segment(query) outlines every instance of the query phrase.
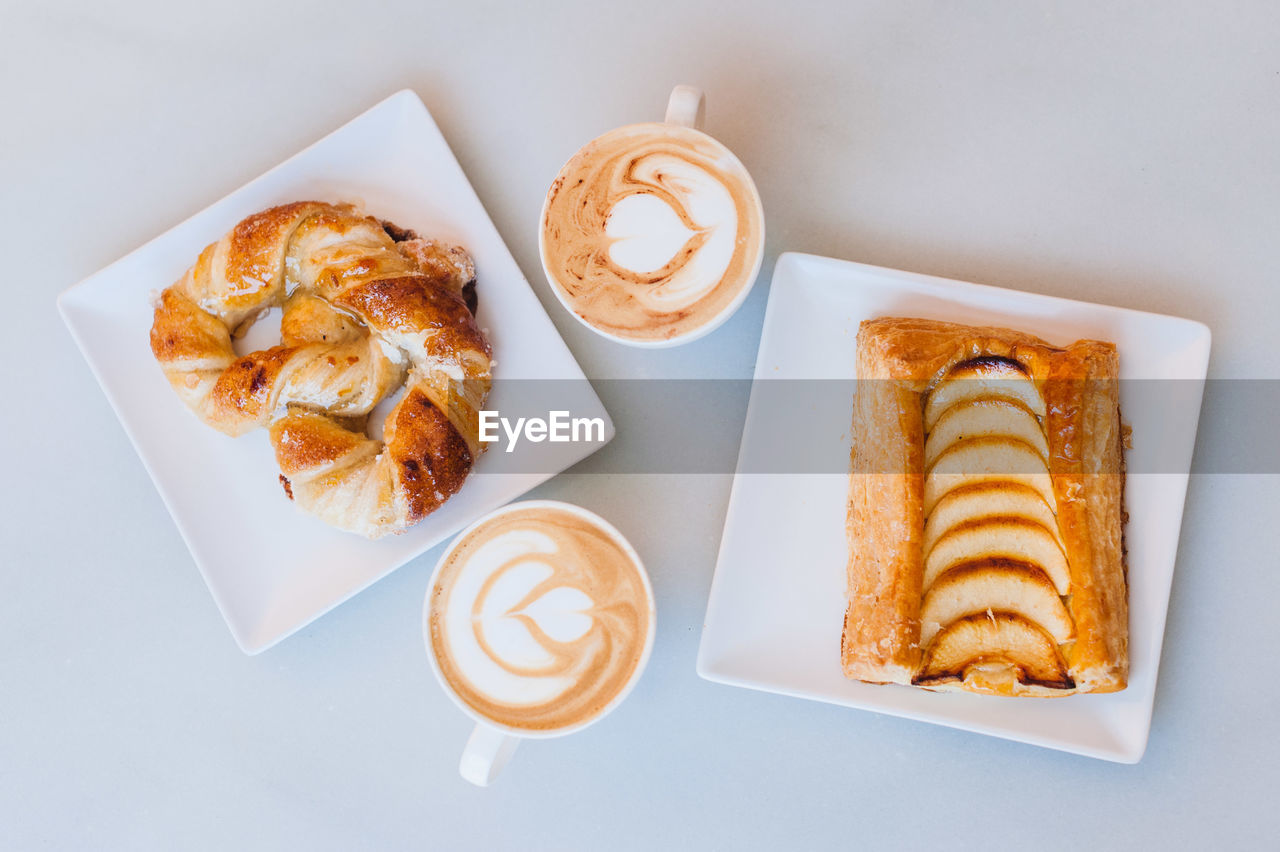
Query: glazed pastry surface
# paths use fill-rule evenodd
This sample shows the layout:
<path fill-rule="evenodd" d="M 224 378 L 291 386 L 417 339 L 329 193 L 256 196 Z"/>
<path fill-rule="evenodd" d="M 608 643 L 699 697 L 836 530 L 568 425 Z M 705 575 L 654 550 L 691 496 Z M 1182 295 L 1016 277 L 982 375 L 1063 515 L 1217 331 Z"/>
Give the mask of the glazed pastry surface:
<path fill-rule="evenodd" d="M 402 532 L 444 503 L 462 485 L 482 447 L 478 437 L 478 415 L 490 388 L 491 347 L 474 320 L 474 267 L 468 253 L 369 217 L 347 204 L 296 202 L 255 213 L 202 251 L 193 267 L 157 298 L 150 337 L 152 352 L 179 398 L 206 424 L 233 437 L 261 427 L 269 428 L 284 493 L 303 510 L 336 527 L 372 538 Z M 282 308 L 280 345 L 237 357 L 231 342 L 271 308 Z M 385 419 L 382 441 L 369 437 L 365 421 L 375 405 L 403 386 L 405 393 Z"/>
<path fill-rule="evenodd" d="M 1083 339 L 1061 349 L 1020 331 L 888 316 L 863 323 L 859 331 L 848 513 L 848 604 L 842 641 L 842 662 L 848 678 L 1009 695 L 1052 696 L 1121 690 L 1127 682 L 1127 592 L 1122 543 L 1123 456 L 1118 397 L 1118 358 L 1113 344 Z"/>

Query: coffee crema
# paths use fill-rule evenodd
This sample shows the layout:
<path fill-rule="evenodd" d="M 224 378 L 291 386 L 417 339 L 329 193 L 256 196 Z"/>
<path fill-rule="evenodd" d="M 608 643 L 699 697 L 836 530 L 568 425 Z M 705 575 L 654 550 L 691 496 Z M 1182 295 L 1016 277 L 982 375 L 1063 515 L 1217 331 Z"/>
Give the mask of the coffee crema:
<path fill-rule="evenodd" d="M 763 227 L 758 196 L 747 171 L 728 149 L 699 131 L 677 125 L 639 124 L 617 129 L 590 142 L 567 163 L 548 192 L 541 230 L 543 265 L 571 310 L 591 325 L 613 335 L 634 340 L 659 341 L 692 332 L 717 318 L 752 281 L 758 264 Z"/>
<path fill-rule="evenodd" d="M 504 726 L 533 730 L 553 730 L 589 721 L 605 709 L 626 687 L 644 656 L 652 617 L 649 595 L 638 565 L 614 537 L 589 520 L 566 509 L 531 507 L 501 514 L 471 531 L 453 550 L 437 575 L 429 610 L 431 644 L 439 669 L 456 694 L 477 713 Z"/>

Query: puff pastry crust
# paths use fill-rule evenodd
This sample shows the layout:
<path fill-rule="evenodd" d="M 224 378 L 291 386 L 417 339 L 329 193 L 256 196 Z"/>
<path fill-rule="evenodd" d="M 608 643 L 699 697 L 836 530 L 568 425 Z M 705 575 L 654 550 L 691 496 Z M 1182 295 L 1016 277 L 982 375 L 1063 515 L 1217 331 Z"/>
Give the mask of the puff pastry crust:
<path fill-rule="evenodd" d="M 1019 331 L 888 316 L 864 322 L 859 330 L 848 512 L 848 604 L 841 642 L 845 676 L 866 681 L 1010 695 L 1053 696 L 1124 689 L 1128 671 L 1127 587 L 1123 549 L 1123 449 L 1118 394 L 1118 356 L 1114 344 L 1082 339 L 1062 349 Z M 1004 461 L 981 477 L 983 459 Z"/>

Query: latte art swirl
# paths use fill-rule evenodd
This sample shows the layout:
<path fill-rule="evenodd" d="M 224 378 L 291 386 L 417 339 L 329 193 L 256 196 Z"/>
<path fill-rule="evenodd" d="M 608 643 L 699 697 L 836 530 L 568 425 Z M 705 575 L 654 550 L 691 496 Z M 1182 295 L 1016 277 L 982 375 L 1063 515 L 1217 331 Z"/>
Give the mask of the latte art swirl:
<path fill-rule="evenodd" d="M 510 727 L 544 730 L 572 725 L 592 718 L 624 689 L 644 654 L 651 616 L 646 588 L 632 559 L 612 537 L 584 518 L 562 509 L 535 507 L 502 514 L 473 530 L 454 550 L 440 572 L 433 591 L 429 618 L 433 649 L 442 673 L 460 698 L 480 714 Z"/>
<path fill-rule="evenodd" d="M 754 277 L 762 233 L 758 198 L 748 175 L 732 153 L 699 131 L 674 125 L 654 124 L 623 127 L 588 144 L 566 165 L 547 195 L 541 242 L 545 267 L 571 309 L 592 325 L 614 335 L 640 340 L 662 340 L 696 329 L 723 313 Z"/>

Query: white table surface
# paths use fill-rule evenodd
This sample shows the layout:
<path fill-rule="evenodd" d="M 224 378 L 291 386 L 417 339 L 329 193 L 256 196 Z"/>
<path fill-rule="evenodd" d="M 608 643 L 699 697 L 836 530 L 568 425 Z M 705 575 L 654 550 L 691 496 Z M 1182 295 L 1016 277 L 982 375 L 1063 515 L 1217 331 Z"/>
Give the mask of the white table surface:
<path fill-rule="evenodd" d="M 1280 9 L 1259 3 L 743 3 L 731 14 L 724 3 L 348 3 L 86 4 L 0 2 L 0 228 L 6 300 L 0 432 L 7 450 L 0 505 L 0 848 L 816 848 L 840 845 L 1109 847 L 1262 844 L 1270 836 L 1280 761 L 1275 601 L 1280 594 L 1279 475 L 1196 475 L 1191 481 L 1149 751 L 1139 766 L 1119 766 L 917 723 L 701 682 L 693 667 L 731 476 L 597 475 L 588 463 L 534 493 L 578 502 L 613 519 L 650 565 L 662 622 L 650 666 L 633 696 L 605 722 L 565 740 L 527 743 L 492 789 L 470 788 L 454 768 L 469 726 L 431 679 L 420 642 L 420 606 L 436 553 L 430 552 L 274 649 L 251 659 L 238 652 L 162 504 L 54 309 L 55 294 L 243 183 L 398 88 L 413 87 L 425 100 L 543 303 L 592 377 L 750 377 L 774 258 L 792 249 L 1194 318 L 1214 329 L 1212 377 L 1280 379 L 1273 348 L 1280 323 Z M 708 91 L 708 129 L 735 150 L 757 177 L 770 228 L 764 274 L 741 312 L 708 339 L 666 352 L 631 351 L 596 338 L 561 311 L 538 272 L 535 222 L 548 181 L 579 144 L 614 125 L 659 117 L 671 85 L 684 81 Z M 1234 412 L 1206 409 L 1200 447 L 1231 439 Z M 621 432 L 644 415 L 618 395 L 604 398 Z M 736 446 L 743 410 L 727 407 L 713 427 Z"/>

